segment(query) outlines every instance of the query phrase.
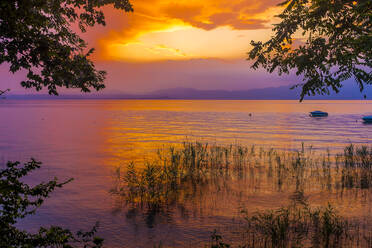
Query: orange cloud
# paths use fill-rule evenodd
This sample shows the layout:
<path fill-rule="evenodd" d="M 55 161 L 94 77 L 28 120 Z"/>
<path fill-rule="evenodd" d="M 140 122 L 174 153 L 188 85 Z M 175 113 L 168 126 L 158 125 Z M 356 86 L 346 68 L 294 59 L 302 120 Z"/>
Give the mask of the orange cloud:
<path fill-rule="evenodd" d="M 283 0 L 206 0 L 202 1 L 190 0 L 180 0 L 176 1 L 164 0 L 133 0 L 134 13 L 124 14 L 110 8 L 106 9 L 110 31 L 105 34 L 99 40 L 98 57 L 103 60 L 146 61 L 172 59 L 176 60 L 183 59 L 216 57 L 214 58 L 225 58 L 236 57 L 238 53 L 243 56 L 251 39 L 269 37 L 273 16 L 281 10 L 275 6 Z M 244 41 L 235 41 L 236 37 L 247 37 Z M 203 47 L 192 43 L 203 43 Z M 231 46 L 235 49 L 226 48 Z M 209 49 L 211 52 L 204 51 Z"/>

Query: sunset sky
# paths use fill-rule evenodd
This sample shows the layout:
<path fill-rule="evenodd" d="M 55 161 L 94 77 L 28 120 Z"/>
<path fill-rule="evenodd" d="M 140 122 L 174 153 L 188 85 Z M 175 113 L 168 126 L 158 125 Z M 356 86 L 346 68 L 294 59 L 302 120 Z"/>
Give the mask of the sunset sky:
<path fill-rule="evenodd" d="M 202 1 L 190 0 L 173 1 L 169 0 L 133 0 L 134 13 L 128 13 L 116 10 L 109 6 L 104 8 L 107 25 L 103 27 L 99 26 L 89 30 L 82 37 L 88 41 L 89 46 L 96 48 L 93 58 L 98 68 L 108 71 L 106 83 L 108 93 L 113 92 L 139 93 L 168 88 L 183 87 L 201 89 L 227 89 L 232 90 L 257 88 L 293 84 L 297 82 L 294 76 L 279 77 L 275 74 L 270 75 L 262 70 L 255 71 L 250 68 L 250 62 L 245 60 L 246 53 L 250 50 L 250 40 L 265 40 L 270 39 L 272 24 L 279 21 L 273 17 L 281 11 L 277 5 L 282 0 L 206 0 Z M 2 79 L 2 84 L 16 92 L 22 92 L 19 86 L 19 81 L 25 76 L 21 74 L 13 75 L 8 74 L 8 65 L 1 65 L 0 72 Z"/>

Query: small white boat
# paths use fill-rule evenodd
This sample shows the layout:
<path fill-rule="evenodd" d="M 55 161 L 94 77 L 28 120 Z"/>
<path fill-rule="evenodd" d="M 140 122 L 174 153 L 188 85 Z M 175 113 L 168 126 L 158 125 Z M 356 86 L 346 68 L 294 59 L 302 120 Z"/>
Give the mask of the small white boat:
<path fill-rule="evenodd" d="M 365 123 L 372 123 L 372 115 L 370 116 L 365 116 L 362 118 Z"/>
<path fill-rule="evenodd" d="M 328 113 L 327 112 L 319 111 L 312 111 L 314 112 L 310 112 L 310 116 L 313 117 L 324 117 L 328 116 Z"/>

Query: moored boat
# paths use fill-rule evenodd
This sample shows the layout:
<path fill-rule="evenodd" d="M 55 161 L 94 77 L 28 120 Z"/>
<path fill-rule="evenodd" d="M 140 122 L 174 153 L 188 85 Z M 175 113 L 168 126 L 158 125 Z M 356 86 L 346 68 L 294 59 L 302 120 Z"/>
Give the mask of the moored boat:
<path fill-rule="evenodd" d="M 327 112 L 319 111 L 312 111 L 314 112 L 310 112 L 310 116 L 313 117 L 324 117 L 328 116 L 328 113 Z"/>
<path fill-rule="evenodd" d="M 365 123 L 372 123 L 372 115 L 370 116 L 365 116 L 362 118 Z"/>

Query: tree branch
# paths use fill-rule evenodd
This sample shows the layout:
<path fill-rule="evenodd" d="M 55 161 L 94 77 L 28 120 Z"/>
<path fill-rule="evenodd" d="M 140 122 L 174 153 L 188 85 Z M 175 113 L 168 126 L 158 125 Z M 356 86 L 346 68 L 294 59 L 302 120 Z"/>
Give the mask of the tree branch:
<path fill-rule="evenodd" d="M 5 93 L 10 91 L 10 89 L 5 89 L 7 90 L 2 91 L 4 90 L 0 90 L 0 95 L 6 94 Z"/>

